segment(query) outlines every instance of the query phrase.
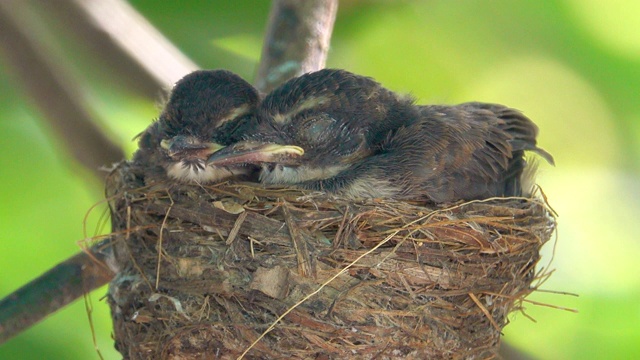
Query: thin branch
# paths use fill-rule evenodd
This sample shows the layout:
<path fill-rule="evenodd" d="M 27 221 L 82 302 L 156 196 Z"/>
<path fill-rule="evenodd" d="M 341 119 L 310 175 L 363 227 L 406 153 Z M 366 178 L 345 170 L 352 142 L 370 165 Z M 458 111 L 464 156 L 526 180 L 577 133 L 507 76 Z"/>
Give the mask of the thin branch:
<path fill-rule="evenodd" d="M 99 68 L 102 72 L 109 74 L 114 83 L 121 83 L 123 87 L 134 93 L 140 94 L 150 99 L 156 99 L 162 88 L 166 89 L 171 79 L 159 79 L 158 75 L 150 74 L 145 66 L 132 57 L 123 49 L 119 45 L 118 41 L 99 26 L 75 0 L 64 0 L 50 1 L 30 0 L 31 7 L 47 24 L 49 28 L 54 28 L 56 38 L 63 37 L 76 48 L 81 49 L 83 55 L 87 55 L 94 69 Z"/>
<path fill-rule="evenodd" d="M 99 170 L 102 166 L 111 164 L 122 159 L 124 154 L 121 148 L 113 143 L 93 121 L 90 112 L 82 101 L 81 87 L 76 84 L 67 69 L 60 65 L 62 61 L 55 61 L 55 54 L 48 51 L 46 45 L 38 40 L 38 24 L 22 1 L 4 0 L 0 2 L 0 23 L 2 27 L 0 34 L 0 50 L 4 58 L 12 68 L 12 72 L 24 86 L 28 96 L 39 109 L 44 118 L 48 121 L 52 130 L 58 134 L 59 138 L 65 140 L 64 144 L 72 155 L 83 165 L 99 177 L 105 176 Z"/>
<path fill-rule="evenodd" d="M 109 282 L 114 275 L 104 264 L 109 256 L 110 248 L 108 243 L 112 239 L 107 239 L 89 249 L 90 254 L 84 252 L 77 254 L 61 263 L 0 301 L 0 345 L 50 314 L 63 307 L 87 293 Z"/>
<path fill-rule="evenodd" d="M 255 81 L 255 87 L 264 92 L 268 92 L 280 84 L 289 79 L 306 73 L 324 68 L 329 48 L 330 40 L 338 6 L 338 0 L 311 0 L 307 1 L 291 0 L 274 0 L 272 4 L 259 67 Z"/>
<path fill-rule="evenodd" d="M 98 31 L 104 32 L 118 48 L 132 58 L 164 88 L 169 88 L 178 80 L 185 75 L 200 68 L 167 39 L 141 15 L 125 1 L 119 0 L 66 0 L 83 11 L 86 17 L 92 21 Z M 59 6 L 57 1 L 54 6 Z"/>

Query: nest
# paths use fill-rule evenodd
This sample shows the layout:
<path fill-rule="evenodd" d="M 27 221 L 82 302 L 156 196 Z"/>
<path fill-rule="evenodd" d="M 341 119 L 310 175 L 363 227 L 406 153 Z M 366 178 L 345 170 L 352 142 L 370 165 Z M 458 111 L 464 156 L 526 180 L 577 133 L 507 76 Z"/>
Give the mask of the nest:
<path fill-rule="evenodd" d="M 114 249 L 120 271 L 108 290 L 117 348 L 126 359 L 388 359 L 493 358 L 497 352 L 501 329 L 507 324 L 507 316 L 532 290 L 541 246 L 549 240 L 556 226 L 549 208 L 539 199 L 510 198 L 427 207 L 420 204 L 386 201 L 353 203 L 288 189 L 266 189 L 256 184 L 237 183 L 208 186 L 165 184 L 146 186 L 141 172 L 129 163 L 122 163 L 110 174 L 107 187 L 112 213 L 113 229 L 117 239 Z"/>

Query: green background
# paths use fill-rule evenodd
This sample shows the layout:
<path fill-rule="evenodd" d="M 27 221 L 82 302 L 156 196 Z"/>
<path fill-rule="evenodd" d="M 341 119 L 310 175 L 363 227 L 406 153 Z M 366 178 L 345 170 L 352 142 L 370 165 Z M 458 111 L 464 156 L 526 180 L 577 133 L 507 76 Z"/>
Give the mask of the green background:
<path fill-rule="evenodd" d="M 473 100 L 502 103 L 525 111 L 540 127 L 539 144 L 555 156 L 557 167 L 542 164 L 539 181 L 560 218 L 556 246 L 546 245 L 542 264 L 547 264 L 555 250 L 552 266 L 556 271 L 542 289 L 575 293 L 580 297 L 547 293 L 534 294 L 529 299 L 579 310 L 578 314 L 526 303 L 526 313 L 537 322 L 517 313 L 505 330 L 505 340 L 539 359 L 640 359 L 640 241 L 632 235 L 640 214 L 640 4 L 630 1 L 565 0 L 557 1 L 342 1 L 334 31 L 328 65 L 371 76 L 395 91 L 412 93 L 422 103 L 455 103 Z M 0 278 L 0 296 L 4 296 L 79 250 L 77 242 L 102 230 L 97 225 L 105 206 L 100 206 L 89 215 L 86 235 L 82 223 L 89 208 L 103 198 L 103 187 L 63 151 L 4 63 L 0 65 Z M 256 71 L 269 5 L 266 1 L 159 2 L 138 0 L 130 2 L 167 37 L 202 68 L 227 68 L 250 80 Z M 80 48 L 64 53 L 83 86 L 83 95 L 102 125 L 130 154 L 136 145 L 130 140 L 158 115 L 156 101 L 130 91 L 112 77 L 108 67 L 92 58 L 89 50 Z M 84 301 L 80 300 L 0 347 L 0 359 L 97 359 Z M 103 288 L 90 294 L 97 347 L 107 360 L 120 358 L 113 348 L 110 321 Z M 60 43 L 72 49 L 71 40 L 60 36 Z"/>

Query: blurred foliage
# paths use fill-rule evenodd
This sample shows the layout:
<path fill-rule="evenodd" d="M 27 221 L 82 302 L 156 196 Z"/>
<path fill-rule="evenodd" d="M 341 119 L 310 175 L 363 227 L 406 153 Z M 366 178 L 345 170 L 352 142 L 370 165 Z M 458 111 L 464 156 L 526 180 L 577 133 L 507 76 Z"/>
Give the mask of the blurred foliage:
<path fill-rule="evenodd" d="M 557 244 L 545 247 L 545 265 L 555 253 L 551 267 L 557 270 L 543 289 L 577 293 L 579 297 L 546 293 L 533 294 L 532 300 L 580 310 L 578 314 L 525 303 L 526 312 L 536 323 L 517 313 L 505 331 L 506 340 L 539 359 L 640 358 L 640 267 L 637 260 L 640 243 L 630 230 L 640 214 L 640 102 L 638 98 L 640 79 L 640 4 L 618 0 L 614 5 L 600 1 L 554 0 L 539 2 L 491 1 L 342 1 L 334 33 L 328 65 L 374 77 L 393 90 L 412 93 L 422 103 L 454 103 L 472 100 L 503 103 L 522 110 L 540 125 L 540 144 L 556 157 L 557 168 L 543 165 L 538 180 L 560 217 Z M 0 226 L 3 236 L 0 246 L 0 263 L 5 273 L 0 279 L 0 297 L 7 294 L 79 250 L 76 242 L 95 233 L 104 206 L 93 211 L 86 224 L 89 234 L 83 234 L 83 219 L 90 206 L 102 200 L 102 186 L 63 152 L 17 84 L 5 64 L 0 64 L 0 180 Z M 269 3 L 245 0 L 191 3 L 136 0 L 131 3 L 202 68 L 227 68 L 251 80 L 259 57 Z M 125 88 L 96 58 L 80 48 L 65 53 L 83 82 L 85 97 L 106 129 L 131 153 L 136 148 L 131 139 L 157 115 L 156 99 L 147 99 Z M 1 347 L 1 359 L 98 359 L 82 299 Z M 110 337 L 110 321 L 103 288 L 91 294 L 97 346 L 106 359 L 118 359 Z M 62 46 L 74 47 L 59 29 L 58 40 Z"/>

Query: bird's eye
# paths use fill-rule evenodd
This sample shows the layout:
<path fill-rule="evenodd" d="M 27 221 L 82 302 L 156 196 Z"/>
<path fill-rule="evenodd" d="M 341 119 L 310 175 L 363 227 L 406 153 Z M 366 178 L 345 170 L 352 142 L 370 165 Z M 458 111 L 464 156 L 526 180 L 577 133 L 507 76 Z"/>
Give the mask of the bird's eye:
<path fill-rule="evenodd" d="M 308 133 L 313 136 L 318 136 L 323 134 L 327 131 L 331 124 L 332 123 L 330 123 L 326 121 L 316 121 L 307 129 Z"/>
<path fill-rule="evenodd" d="M 301 126 L 300 133 L 306 141 L 312 143 L 316 142 L 323 141 L 331 134 L 331 130 L 336 122 L 333 118 L 327 116 L 325 117 L 317 117 L 311 118 L 304 122 Z"/>
<path fill-rule="evenodd" d="M 171 147 L 171 141 L 167 139 L 163 139 L 162 141 L 161 139 L 160 145 L 162 149 L 167 150 Z"/>

